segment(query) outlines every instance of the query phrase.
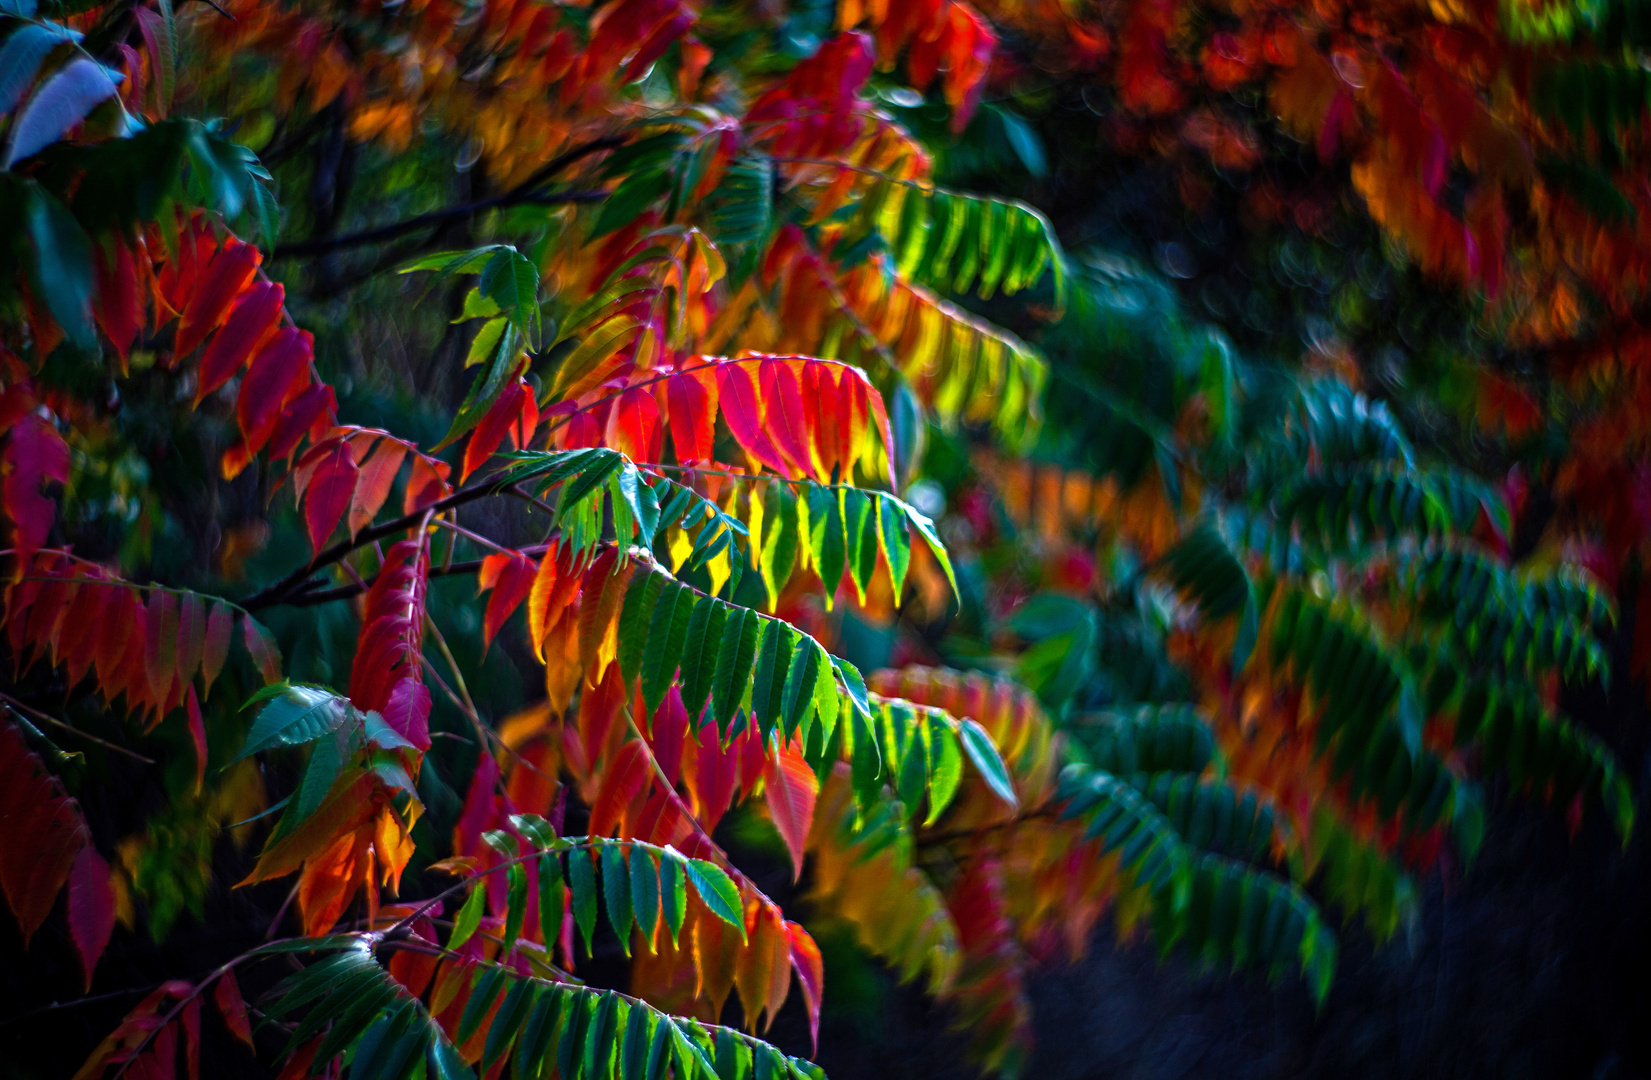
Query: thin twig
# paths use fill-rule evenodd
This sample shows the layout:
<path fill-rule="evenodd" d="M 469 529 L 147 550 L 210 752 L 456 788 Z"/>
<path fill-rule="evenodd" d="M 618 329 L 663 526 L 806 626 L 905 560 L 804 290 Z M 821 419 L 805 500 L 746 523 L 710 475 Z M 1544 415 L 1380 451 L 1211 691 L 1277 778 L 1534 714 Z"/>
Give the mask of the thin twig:
<path fill-rule="evenodd" d="M 148 765 L 156 764 L 155 760 L 86 732 L 36 709 L 5 693 L 0 692 L 0 698 L 17 710 L 28 714 L 36 719 L 64 730 L 78 737 L 100 745 Z"/>

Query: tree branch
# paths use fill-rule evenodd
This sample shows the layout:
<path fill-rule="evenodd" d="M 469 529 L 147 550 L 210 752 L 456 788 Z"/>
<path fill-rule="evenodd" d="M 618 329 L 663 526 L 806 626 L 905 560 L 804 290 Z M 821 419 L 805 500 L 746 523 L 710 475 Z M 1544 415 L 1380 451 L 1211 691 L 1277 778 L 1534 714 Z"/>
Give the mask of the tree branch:
<path fill-rule="evenodd" d="M 384 242 L 415 231 L 437 227 L 468 218 L 483 211 L 524 204 L 547 205 L 593 202 L 606 198 L 606 193 L 599 191 L 575 191 L 548 193 L 539 190 L 545 183 L 567 167 L 590 154 L 617 147 L 625 141 L 623 136 L 605 136 L 575 147 L 547 163 L 521 184 L 501 195 L 422 215 L 396 223 L 341 236 L 315 239 L 277 246 L 271 253 L 272 258 L 304 257 Z"/>

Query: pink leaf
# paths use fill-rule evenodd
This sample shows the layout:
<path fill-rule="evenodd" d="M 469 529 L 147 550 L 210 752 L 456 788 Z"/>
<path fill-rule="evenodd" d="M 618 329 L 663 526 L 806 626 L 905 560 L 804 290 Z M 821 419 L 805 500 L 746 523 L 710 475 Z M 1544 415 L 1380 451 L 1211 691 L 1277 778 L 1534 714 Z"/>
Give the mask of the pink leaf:
<path fill-rule="evenodd" d="M 110 879 L 110 867 L 89 841 L 84 844 L 74 862 L 68 881 L 68 920 L 72 938 L 81 958 L 87 991 L 91 986 L 93 971 L 111 936 L 115 920 L 115 894 Z"/>
<path fill-rule="evenodd" d="M 221 671 L 227 656 L 233 625 L 233 612 L 227 604 L 220 601 L 215 603 L 207 619 L 201 657 L 201 672 L 203 684 L 203 696 L 209 695 L 210 687 Z"/>
<path fill-rule="evenodd" d="M 431 743 L 428 728 L 428 718 L 431 708 L 431 696 L 427 687 L 418 678 L 408 677 L 399 681 L 392 690 L 382 711 L 385 722 L 422 752 L 429 750 Z"/>
<path fill-rule="evenodd" d="M 267 684 L 272 684 L 281 680 L 281 654 L 272 636 L 248 614 L 242 618 L 244 644 Z"/>
<path fill-rule="evenodd" d="M 66 483 L 69 475 L 70 457 L 69 448 L 52 424 L 44 418 L 31 412 L 12 429 L 0 462 L 5 472 L 0 498 L 13 527 L 13 546 L 17 549 L 19 565 L 25 562 L 44 544 L 56 517 L 57 501 L 41 492 L 41 484 L 48 479 Z"/>

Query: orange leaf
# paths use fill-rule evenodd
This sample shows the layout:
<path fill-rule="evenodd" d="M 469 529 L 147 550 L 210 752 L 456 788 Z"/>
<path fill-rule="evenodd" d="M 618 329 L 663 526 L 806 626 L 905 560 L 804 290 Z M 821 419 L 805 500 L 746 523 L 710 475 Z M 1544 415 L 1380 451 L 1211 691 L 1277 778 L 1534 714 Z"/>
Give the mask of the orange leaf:
<path fill-rule="evenodd" d="M 767 803 L 772 820 L 786 843 L 792 857 L 795 879 L 800 878 L 803 866 L 805 845 L 811 827 L 818 788 L 817 778 L 793 739 L 770 751 L 764 772 Z"/>
<path fill-rule="evenodd" d="M 349 509 L 348 530 L 352 539 L 365 527 L 370 524 L 384 504 L 408 450 L 407 445 L 396 439 L 386 437 L 367 458 L 361 469 L 353 500 Z"/>

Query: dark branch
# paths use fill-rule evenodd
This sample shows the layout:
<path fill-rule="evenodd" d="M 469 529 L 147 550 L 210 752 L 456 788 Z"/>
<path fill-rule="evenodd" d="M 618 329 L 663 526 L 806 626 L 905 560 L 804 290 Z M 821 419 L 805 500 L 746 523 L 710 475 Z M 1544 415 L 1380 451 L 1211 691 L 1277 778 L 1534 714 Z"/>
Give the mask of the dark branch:
<path fill-rule="evenodd" d="M 508 489 L 495 481 L 461 489 L 445 498 L 404 516 L 363 530 L 352 539 L 340 541 L 320 553 L 307 565 L 246 598 L 239 605 L 248 612 L 292 601 L 302 595 L 313 595 L 323 582 L 313 576 L 322 568 L 337 563 L 353 551 L 377 540 L 417 525 L 428 516 L 498 493 Z"/>
<path fill-rule="evenodd" d="M 318 589 L 296 593 L 280 603 L 290 607 L 306 607 L 352 598 L 371 588 L 378 578 L 376 574 L 359 582 L 353 582 L 327 589 Z M 449 564 L 445 566 L 433 565 L 428 572 L 428 577 L 459 576 L 476 572 L 482 567 L 484 559 L 473 559 Z M 541 555 L 555 545 L 541 544 L 515 549 L 515 553 L 525 556 Z"/>
<path fill-rule="evenodd" d="M 484 211 L 518 205 L 549 205 L 595 202 L 607 197 L 604 191 L 543 192 L 540 188 L 564 169 L 590 154 L 617 147 L 625 141 L 623 137 L 611 136 L 596 139 L 568 151 L 549 162 L 522 183 L 501 195 L 422 215 L 396 223 L 341 236 L 316 239 L 278 246 L 272 252 L 272 258 L 300 257 L 321 254 L 388 241 L 412 232 L 439 227 L 471 217 Z"/>

